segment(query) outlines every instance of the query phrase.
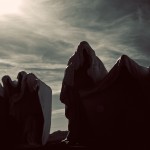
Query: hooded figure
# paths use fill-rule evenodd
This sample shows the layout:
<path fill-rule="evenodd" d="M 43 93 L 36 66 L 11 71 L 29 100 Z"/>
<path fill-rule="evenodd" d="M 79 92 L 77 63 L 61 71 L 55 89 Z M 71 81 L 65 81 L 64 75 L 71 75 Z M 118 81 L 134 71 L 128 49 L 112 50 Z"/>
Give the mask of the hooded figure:
<path fill-rule="evenodd" d="M 106 75 L 108 73 L 104 65 L 101 60 L 97 57 L 94 51 L 86 41 L 82 41 L 84 42 L 81 42 L 77 49 L 77 50 L 73 56 L 69 59 L 68 63 L 68 67 L 66 69 L 64 78 L 63 83 L 72 86 L 74 86 L 74 79 L 75 71 L 76 71 L 83 67 L 88 67 L 84 70 L 86 70 L 86 73 L 91 79 L 95 83 L 103 79 Z"/>
<path fill-rule="evenodd" d="M 68 127 L 69 133 L 67 139 L 69 142 L 73 143 L 80 142 L 84 142 L 85 138 L 82 138 L 86 136 L 84 135 L 87 134 L 88 128 L 86 121 L 86 116 L 84 113 L 84 109 L 80 100 L 80 98 L 79 91 L 89 89 L 93 87 L 99 82 L 104 79 L 108 72 L 107 71 L 102 62 L 96 55 L 94 51 L 86 41 L 82 41 L 84 42 L 81 42 L 77 49 L 77 50 L 73 56 L 69 59 L 67 68 L 66 68 L 61 91 L 60 98 L 61 102 L 65 104 L 66 108 L 65 114 L 69 121 L 69 123 Z"/>
<path fill-rule="evenodd" d="M 50 130 L 51 120 L 51 110 L 52 94 L 52 89 L 39 79 L 32 73 L 27 74 L 26 72 L 22 71 L 20 72 L 19 72 L 17 77 L 18 81 L 12 81 L 10 77 L 5 75 L 2 79 L 3 84 L 4 88 L 5 96 L 7 99 L 9 107 L 9 121 L 11 125 L 10 127 L 10 131 L 12 132 L 9 137 L 12 142 L 13 145 L 19 144 L 22 146 L 36 147 L 38 146 L 45 145 L 48 139 L 49 134 Z M 15 141 L 11 140 L 12 137 Z"/>
<path fill-rule="evenodd" d="M 114 148 L 113 146 L 121 148 L 123 144 L 126 150 L 130 145 L 130 149 L 141 148 L 145 145 L 149 146 L 149 142 L 150 138 L 147 136 L 150 134 L 150 130 L 149 126 L 150 126 L 149 120 L 150 108 L 149 110 L 150 100 L 149 90 L 150 88 L 150 71 L 149 67 L 145 67 L 140 65 L 133 60 L 129 57 L 125 55 L 122 55 L 104 79 L 91 89 L 84 89 L 80 91 L 80 100 L 84 108 L 84 113 L 88 119 L 89 124 L 91 133 L 88 140 L 97 144 L 102 147 L 108 145 L 106 149 Z"/>
<path fill-rule="evenodd" d="M 15 115 L 14 112 L 14 107 L 15 103 L 16 103 L 23 97 L 25 90 L 25 80 L 27 73 L 23 71 L 22 71 L 20 72 L 19 72 L 17 77 L 18 81 L 14 81 L 16 80 L 12 81 L 11 78 L 7 75 L 3 76 L 2 80 L 5 91 L 5 96 L 8 98 L 9 102 L 9 113 L 11 116 Z"/>
<path fill-rule="evenodd" d="M 18 100 L 18 96 L 20 89 L 18 87 L 18 82 L 16 81 L 12 81 L 10 77 L 7 75 L 3 76 L 2 79 L 4 92 L 4 96 L 6 100 L 7 106 L 8 119 L 8 123 L 7 126 L 9 135 L 7 141 L 8 139 L 8 143 L 13 144 L 13 145 L 17 143 L 19 139 L 20 132 L 20 128 L 17 120 L 15 117 L 16 113 L 15 115 L 15 104 Z M 11 127 L 10 125 L 11 123 Z"/>

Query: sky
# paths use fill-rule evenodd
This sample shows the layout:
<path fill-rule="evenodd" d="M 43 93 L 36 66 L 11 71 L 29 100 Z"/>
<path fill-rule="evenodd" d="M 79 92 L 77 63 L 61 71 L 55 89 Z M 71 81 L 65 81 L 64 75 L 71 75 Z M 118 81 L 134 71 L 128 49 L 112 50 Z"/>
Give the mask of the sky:
<path fill-rule="evenodd" d="M 4 75 L 8 74 L 14 81 L 19 71 L 24 70 L 29 73 L 30 72 L 34 73 L 39 78 L 52 88 L 53 92 L 52 110 L 52 121 L 51 132 L 58 130 L 67 130 L 67 120 L 64 115 L 64 105 L 60 103 L 59 98 L 60 90 L 65 68 L 68 60 L 75 51 L 81 41 L 87 41 L 95 51 L 97 55 L 103 62 L 108 70 L 109 71 L 113 66 L 118 58 L 123 54 L 127 55 L 143 66 L 150 66 L 150 32 L 149 28 L 150 24 L 150 4 L 149 0 L 91 0 L 31 0 L 0 0 L 0 78 Z"/>

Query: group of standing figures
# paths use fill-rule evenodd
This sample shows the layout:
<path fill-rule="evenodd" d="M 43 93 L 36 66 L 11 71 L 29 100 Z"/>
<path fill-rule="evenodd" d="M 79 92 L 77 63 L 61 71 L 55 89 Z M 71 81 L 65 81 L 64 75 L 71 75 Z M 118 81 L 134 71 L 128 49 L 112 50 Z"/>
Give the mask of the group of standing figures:
<path fill-rule="evenodd" d="M 79 45 L 74 55 L 69 59 L 62 83 L 62 86 L 60 94 L 60 101 L 65 104 L 65 114 L 68 120 L 68 128 L 69 132 L 64 143 L 72 145 L 81 144 L 85 144 L 100 145 L 101 147 L 110 146 L 120 147 L 126 149 L 129 147 L 145 149 L 149 145 L 150 137 L 150 123 L 149 119 L 150 113 L 150 96 L 149 92 L 150 88 L 150 69 L 139 65 L 134 60 L 123 54 L 117 61 L 110 71 L 108 72 L 100 59 L 96 56 L 95 52 L 86 41 L 82 41 Z M 0 86 L 0 117 L 1 121 L 0 126 L 0 144 L 5 144 L 9 143 L 19 145 L 37 146 L 46 144 L 49 135 L 51 122 L 52 90 L 32 73 L 27 74 L 26 72 L 22 71 L 17 76 L 18 81 L 12 81 L 9 76 L 5 76 L 2 78 L 3 86 Z"/>
<path fill-rule="evenodd" d="M 69 133 L 67 137 L 63 142 L 73 145 L 76 144 L 98 144 L 105 147 L 106 145 L 111 147 L 112 145 L 123 148 L 133 147 L 137 147 L 142 149 L 148 145 L 149 145 L 150 125 L 149 121 L 150 109 L 150 96 L 149 92 L 150 88 L 150 68 L 141 66 L 133 60 L 127 56 L 123 55 L 118 59 L 116 63 L 108 73 L 104 65 L 101 60 L 97 57 L 94 51 L 86 41 L 82 41 L 79 45 L 74 55 L 69 59 L 67 67 L 65 71 L 60 97 L 61 102 L 65 104 L 65 114 L 69 121 L 68 126 Z"/>

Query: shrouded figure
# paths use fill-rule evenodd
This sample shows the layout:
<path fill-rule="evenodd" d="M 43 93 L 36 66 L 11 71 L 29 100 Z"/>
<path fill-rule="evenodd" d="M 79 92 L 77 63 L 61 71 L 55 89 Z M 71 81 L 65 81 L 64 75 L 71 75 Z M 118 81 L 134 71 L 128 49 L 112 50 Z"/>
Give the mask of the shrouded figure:
<path fill-rule="evenodd" d="M 89 135 L 88 130 L 88 125 L 86 117 L 86 114 L 84 113 L 84 109 L 81 102 L 79 92 L 82 90 L 89 89 L 93 87 L 107 75 L 107 71 L 104 66 L 100 59 L 96 56 L 94 51 L 87 42 L 83 41 L 79 45 L 77 50 L 74 55 L 70 58 L 68 62 L 68 66 L 66 69 L 61 91 L 60 98 L 61 102 L 65 103 L 66 108 L 66 112 L 65 112 L 67 119 L 68 117 L 69 123 L 68 127 L 69 133 L 66 139 L 71 143 L 82 143 L 86 140 L 85 138 L 85 134 Z"/>
<path fill-rule="evenodd" d="M 47 142 L 50 130 L 51 122 L 51 110 L 52 94 L 52 89 L 39 79 L 32 73 L 27 74 L 26 72 L 22 71 L 20 72 L 19 72 L 17 77 L 18 81 L 12 81 L 10 77 L 7 75 L 2 78 L 3 85 L 4 91 L 4 97 L 6 98 L 8 107 L 8 118 L 9 123 L 8 127 L 11 132 L 9 134 L 9 138 L 8 143 L 10 143 L 10 145 L 24 147 L 37 147 L 43 145 L 45 145 Z"/>
<path fill-rule="evenodd" d="M 90 130 L 92 134 L 88 137 L 90 142 L 95 142 L 102 147 L 108 146 L 108 149 L 112 148 L 113 146 L 118 149 L 136 149 L 143 148 L 143 145 L 149 146 L 149 142 L 150 138 L 147 136 L 150 134 L 150 130 L 149 125 L 150 127 L 149 119 L 150 111 L 149 106 L 150 108 L 150 97 L 149 93 L 150 85 L 150 68 L 142 66 L 137 63 L 129 57 L 123 54 L 117 61 L 113 67 L 101 82 L 97 83 L 95 87 L 88 90 L 84 90 L 80 92 L 80 96 L 82 103 L 84 107 L 84 110 L 89 122 Z"/>

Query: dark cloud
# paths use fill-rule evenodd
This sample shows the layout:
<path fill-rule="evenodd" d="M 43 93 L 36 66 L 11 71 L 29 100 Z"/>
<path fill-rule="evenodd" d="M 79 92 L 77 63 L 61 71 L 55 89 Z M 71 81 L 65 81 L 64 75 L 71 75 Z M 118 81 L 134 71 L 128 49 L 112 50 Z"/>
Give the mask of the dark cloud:
<path fill-rule="evenodd" d="M 99 33 L 99 38 L 95 39 L 108 41 L 108 43 L 120 44 L 125 45 L 131 48 L 131 49 L 135 49 L 138 51 L 143 51 L 144 53 L 149 55 L 149 52 L 150 46 L 148 41 L 150 40 L 149 26 L 150 24 L 150 1 L 148 0 L 129 0 L 125 1 L 121 0 L 93 0 L 95 1 L 85 0 L 81 1 L 77 0 L 73 2 L 69 2 L 68 0 L 63 0 L 61 4 L 59 5 L 64 5 L 63 14 L 59 16 L 67 22 L 73 26 L 80 28 L 81 30 L 85 30 L 85 32 L 89 32 L 90 31 L 92 32 Z M 90 35 L 94 35 L 94 33 L 93 34 Z"/>
<path fill-rule="evenodd" d="M 69 57 L 68 52 L 67 54 L 68 50 L 70 50 L 73 46 L 73 44 L 65 42 L 66 41 L 54 41 L 50 43 L 49 41 L 49 46 L 46 47 L 46 45 L 43 45 L 43 48 L 42 45 L 37 47 L 36 50 L 40 50 L 38 51 L 40 52 L 42 56 L 42 60 L 46 62 L 62 63 L 66 62 L 66 61 Z"/>
<path fill-rule="evenodd" d="M 116 21 L 118 21 L 122 19 L 120 18 L 133 17 L 133 19 L 138 19 L 138 10 L 141 9 L 145 15 L 143 15 L 144 19 L 149 18 L 148 13 L 149 13 L 150 3 L 148 0 L 125 0 L 127 1 L 121 0 L 96 0 L 92 1 L 88 0 L 82 0 L 84 1 L 77 0 L 73 2 L 69 2 L 69 0 L 62 0 L 61 3 L 62 1 L 61 5 L 64 5 L 64 10 L 62 10 L 66 13 L 62 13 L 63 15 L 62 14 L 63 19 L 68 20 L 68 22 L 72 23 L 72 25 L 76 25 L 84 28 L 88 27 L 90 28 L 91 27 L 95 30 L 95 24 L 97 28 L 96 29 L 104 29 L 106 25 L 106 27 L 112 26 L 110 25 Z"/>

